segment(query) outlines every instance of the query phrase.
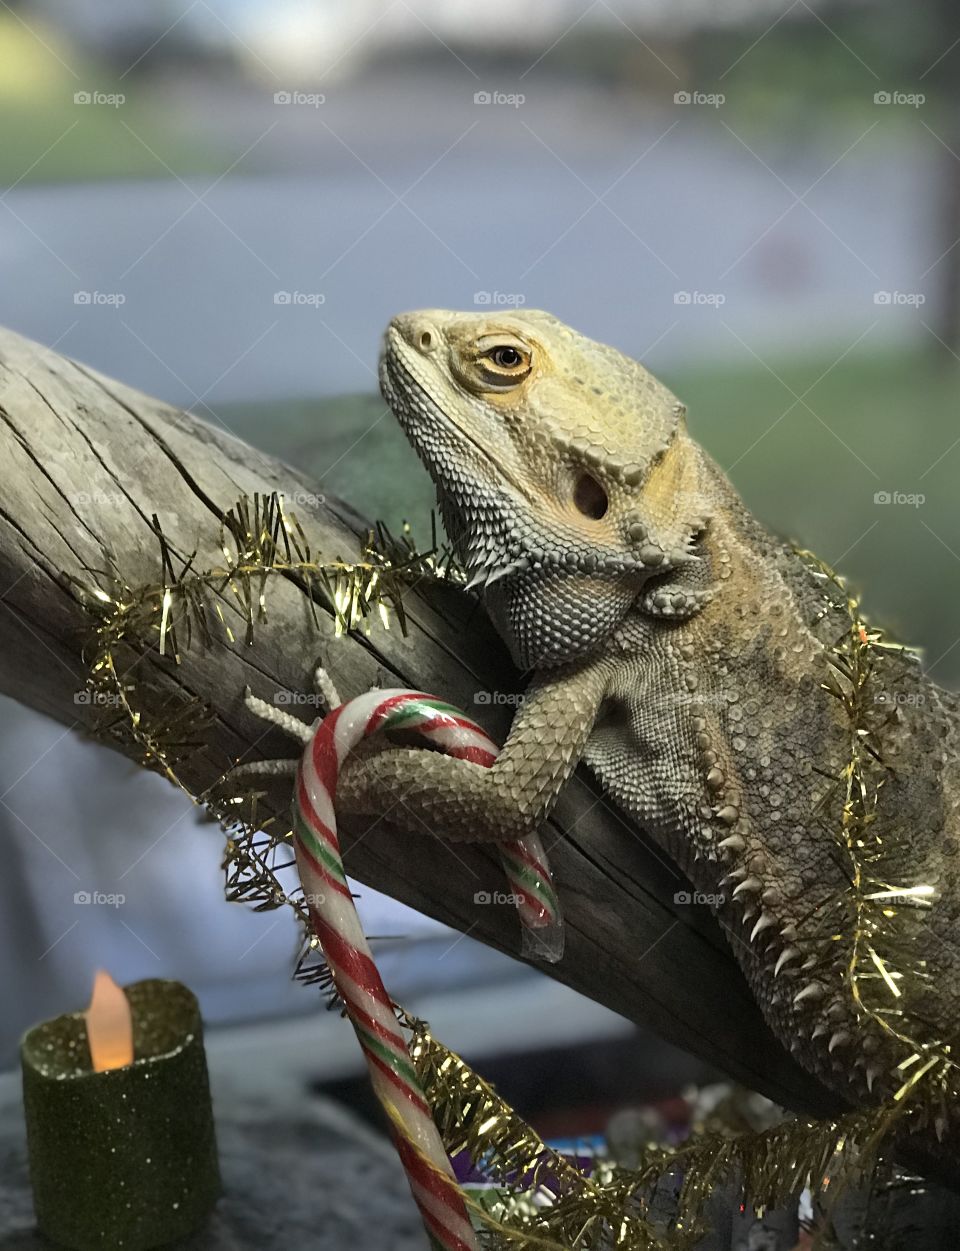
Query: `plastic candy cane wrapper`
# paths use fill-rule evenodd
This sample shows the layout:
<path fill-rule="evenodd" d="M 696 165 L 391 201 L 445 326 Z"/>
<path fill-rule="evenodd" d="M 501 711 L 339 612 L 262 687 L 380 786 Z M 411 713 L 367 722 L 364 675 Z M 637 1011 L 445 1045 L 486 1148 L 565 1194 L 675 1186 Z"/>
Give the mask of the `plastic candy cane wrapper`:
<path fill-rule="evenodd" d="M 390 999 L 374 963 L 345 877 L 336 830 L 335 795 L 340 768 L 355 744 L 382 729 L 414 730 L 448 754 L 485 767 L 493 764 L 499 749 L 480 727 L 459 710 L 424 693 L 407 690 L 374 690 L 335 708 L 320 722 L 306 746 L 298 771 L 294 807 L 294 830 L 298 870 L 310 907 L 311 923 L 365 1057 L 374 1088 L 394 1127 L 394 1140 L 431 1242 L 444 1251 L 473 1251 L 478 1245 L 452 1168 L 420 1086 Z M 524 938 L 524 954 L 558 960 L 562 952 L 563 926 L 540 838 L 531 836 L 499 848 L 511 893 L 516 897 Z"/>

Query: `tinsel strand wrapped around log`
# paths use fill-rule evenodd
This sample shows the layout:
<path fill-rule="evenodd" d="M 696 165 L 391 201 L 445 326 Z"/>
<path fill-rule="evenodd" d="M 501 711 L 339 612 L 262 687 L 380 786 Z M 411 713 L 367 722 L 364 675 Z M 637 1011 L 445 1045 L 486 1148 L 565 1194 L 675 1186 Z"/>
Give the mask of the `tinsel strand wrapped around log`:
<path fill-rule="evenodd" d="M 862 620 L 858 607 L 834 572 L 807 556 L 849 618 L 849 629 L 836 644 L 828 689 L 842 703 L 849 722 L 849 762 L 836 783 L 845 790 L 842 826 L 826 831 L 845 870 L 846 888 L 819 912 L 820 930 L 830 952 L 826 975 L 838 976 L 860 1019 L 878 1025 L 902 1050 L 896 1094 L 884 1102 L 826 1122 L 797 1118 L 757 1135 L 694 1137 L 677 1148 L 650 1147 L 636 1169 L 598 1160 L 589 1176 L 548 1146 L 475 1072 L 431 1035 L 426 1025 L 399 1010 L 419 1078 L 449 1153 L 463 1152 L 501 1188 L 493 1206 L 468 1205 L 490 1248 L 691 1248 L 704 1233 L 706 1201 L 723 1180 L 736 1182 L 745 1204 L 759 1210 L 795 1199 L 803 1186 L 831 1199 L 869 1173 L 888 1146 L 892 1130 L 905 1123 L 942 1126 L 959 1104 L 955 1059 L 926 1014 L 913 1006 L 929 975 L 903 934 L 902 917 L 937 905 L 932 884 L 910 881 L 902 850 L 885 846 L 873 833 L 873 817 L 884 794 L 884 714 L 872 692 L 874 658 L 892 646 Z M 243 499 L 224 515 L 215 538 L 223 561 L 213 569 L 196 569 L 194 556 L 177 562 L 157 522 L 158 578 L 149 585 L 130 585 L 108 555 L 81 588 L 91 615 L 89 696 L 101 711 L 99 734 L 177 784 L 184 755 L 212 742 L 210 716 L 200 700 L 185 699 L 174 706 L 147 708 L 135 676 L 120 667 L 120 651 L 157 652 L 174 665 L 190 646 L 229 647 L 237 642 L 219 603 L 226 597 L 241 611 L 247 648 L 268 624 L 269 584 L 276 576 L 295 580 L 315 621 L 319 604 L 333 615 L 337 633 L 369 627 L 372 619 L 404 628 L 403 592 L 424 577 L 463 581 L 455 562 L 436 542 L 420 553 L 407 533 L 399 541 L 379 526 L 356 560 L 321 559 L 279 497 Z M 224 824 L 226 895 L 261 910 L 290 906 L 306 935 L 295 976 L 333 993 L 301 893 L 286 884 L 293 862 L 292 831 L 262 808 L 263 792 L 251 785 L 230 784 L 235 761 L 226 758 L 219 783 L 194 799 Z M 675 1210 L 666 1225 L 650 1206 L 656 1187 L 672 1179 L 676 1190 Z"/>

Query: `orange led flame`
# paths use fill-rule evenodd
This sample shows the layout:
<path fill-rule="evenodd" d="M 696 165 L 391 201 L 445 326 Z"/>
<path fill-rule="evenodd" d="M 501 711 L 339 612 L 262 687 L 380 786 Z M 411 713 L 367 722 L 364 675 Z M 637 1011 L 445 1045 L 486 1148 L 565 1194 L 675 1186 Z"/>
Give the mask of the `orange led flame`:
<path fill-rule="evenodd" d="M 132 1063 L 134 1056 L 131 1009 L 125 993 L 106 971 L 97 970 L 89 1007 L 84 1014 L 93 1070 L 98 1072 L 121 1067 Z"/>

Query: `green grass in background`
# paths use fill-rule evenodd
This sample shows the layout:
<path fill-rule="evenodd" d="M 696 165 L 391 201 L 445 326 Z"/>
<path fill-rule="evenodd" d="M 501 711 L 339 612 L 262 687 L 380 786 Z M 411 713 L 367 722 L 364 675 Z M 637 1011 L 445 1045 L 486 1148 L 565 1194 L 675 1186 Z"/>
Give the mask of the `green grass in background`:
<path fill-rule="evenodd" d="M 690 429 L 727 472 L 751 509 L 769 528 L 813 550 L 840 570 L 862 597 L 869 618 L 906 642 L 922 647 L 933 674 L 942 683 L 960 687 L 960 384 L 958 370 L 923 355 L 889 354 L 844 360 L 817 382 L 831 361 L 773 363 L 776 376 L 759 366 L 674 372 L 666 379 L 688 404 Z M 925 497 L 919 505 L 874 502 L 882 492 Z M 803 403 L 795 402 L 809 388 Z"/>
<path fill-rule="evenodd" d="M 820 379 L 832 361 L 771 363 L 776 375 L 759 366 L 672 370 L 664 378 L 688 404 L 690 430 L 727 471 L 753 512 L 773 530 L 808 547 L 839 568 L 862 595 L 869 616 L 907 642 L 923 647 L 936 679 L 960 687 L 960 412 L 957 370 L 938 367 L 929 357 L 891 355 L 844 360 Z M 407 518 L 425 543 L 434 496 L 430 481 L 380 398 L 363 395 L 328 400 L 220 407 L 223 423 L 243 438 L 300 466 L 328 491 L 349 500 L 357 509 L 394 527 Z M 922 506 L 875 503 L 877 492 L 924 495 Z M 794 399 L 812 387 L 801 404 Z"/>
<path fill-rule="evenodd" d="M 167 165 L 182 177 L 225 169 L 230 160 L 161 122 L 159 112 L 144 102 L 128 102 L 118 112 L 130 130 L 118 125 L 113 107 L 100 105 L 74 106 L 72 90 L 68 96 L 49 100 L 40 107 L 0 103 L 0 127 L 4 136 L 0 149 L 0 187 L 22 182 L 98 180 L 115 177 L 169 177 Z"/>
<path fill-rule="evenodd" d="M 19 182 L 86 180 L 118 176 L 169 176 L 169 167 L 183 177 L 191 173 L 225 171 L 238 152 L 236 142 L 212 144 L 195 140 L 182 116 L 176 121 L 169 106 L 157 107 L 151 86 L 135 76 L 120 77 L 80 54 L 57 33 L 32 15 L 29 28 L 11 13 L 0 8 L 0 166 L 0 187 Z M 120 105 L 75 102 L 78 91 L 125 97 Z"/>
<path fill-rule="evenodd" d="M 248 442 L 289 462 L 316 479 L 323 489 L 350 502 L 361 514 L 387 522 L 392 529 L 408 519 L 424 544 L 430 534 L 430 515 L 435 499 L 434 487 L 385 403 L 379 396 L 362 394 L 317 400 L 300 400 L 261 404 L 218 405 L 216 410 L 225 427 Z"/>

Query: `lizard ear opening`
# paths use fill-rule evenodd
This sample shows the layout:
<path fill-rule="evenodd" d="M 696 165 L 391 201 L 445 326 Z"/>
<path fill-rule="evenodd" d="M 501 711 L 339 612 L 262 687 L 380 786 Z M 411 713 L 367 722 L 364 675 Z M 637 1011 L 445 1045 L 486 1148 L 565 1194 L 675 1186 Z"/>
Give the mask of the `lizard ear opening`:
<path fill-rule="evenodd" d="M 588 473 L 583 473 L 578 479 L 574 488 L 574 504 L 582 515 L 594 520 L 600 520 L 606 513 L 609 506 L 609 501 L 606 491 L 599 481 Z"/>

